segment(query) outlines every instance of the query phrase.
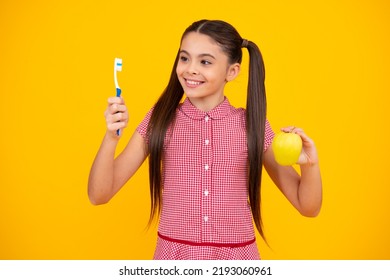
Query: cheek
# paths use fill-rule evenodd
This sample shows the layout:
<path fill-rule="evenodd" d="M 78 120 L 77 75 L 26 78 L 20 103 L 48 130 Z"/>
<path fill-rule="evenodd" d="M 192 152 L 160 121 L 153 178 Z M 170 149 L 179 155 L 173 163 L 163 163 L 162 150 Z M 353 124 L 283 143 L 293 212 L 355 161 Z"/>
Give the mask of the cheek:
<path fill-rule="evenodd" d="M 224 81 L 224 77 L 225 77 L 224 73 L 220 72 L 215 72 L 217 71 L 210 73 L 207 78 L 209 82 L 216 84 L 219 84 Z"/>
<path fill-rule="evenodd" d="M 181 67 L 177 66 L 176 69 L 176 75 L 179 81 L 179 82 L 182 86 L 183 88 L 184 84 L 183 86 L 184 81 L 182 76 L 183 70 Z"/>
<path fill-rule="evenodd" d="M 176 68 L 176 73 L 179 78 L 183 72 L 183 68 L 179 63 Z"/>

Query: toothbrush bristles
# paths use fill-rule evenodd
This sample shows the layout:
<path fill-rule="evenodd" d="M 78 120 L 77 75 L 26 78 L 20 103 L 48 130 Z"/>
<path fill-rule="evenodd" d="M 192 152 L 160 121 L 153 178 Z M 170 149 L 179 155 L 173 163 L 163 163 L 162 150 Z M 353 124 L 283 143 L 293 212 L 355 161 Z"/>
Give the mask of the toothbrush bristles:
<path fill-rule="evenodd" d="M 122 71 L 122 59 L 120 58 L 115 58 L 115 70 L 118 71 Z"/>

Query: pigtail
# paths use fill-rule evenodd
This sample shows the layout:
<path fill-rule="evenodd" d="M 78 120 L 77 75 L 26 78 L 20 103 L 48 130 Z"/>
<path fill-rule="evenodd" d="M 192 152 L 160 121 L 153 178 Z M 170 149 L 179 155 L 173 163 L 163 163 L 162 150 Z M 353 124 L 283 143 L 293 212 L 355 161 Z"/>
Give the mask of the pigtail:
<path fill-rule="evenodd" d="M 183 96 L 184 92 L 176 74 L 176 68 L 179 56 L 179 52 L 178 51 L 171 74 L 169 82 L 166 88 L 156 103 L 151 116 L 147 131 L 147 136 L 149 140 L 148 144 L 149 160 L 149 182 L 150 186 L 151 208 L 149 223 L 150 225 L 155 215 L 160 213 L 162 196 L 162 169 L 163 149 L 165 136 L 169 126 L 174 119 L 177 108 Z"/>
<path fill-rule="evenodd" d="M 266 113 L 266 96 L 264 80 L 265 80 L 265 70 L 262 56 L 260 51 L 256 44 L 250 41 L 243 40 L 242 46 L 247 48 L 249 53 L 249 76 L 247 94 L 247 103 L 246 108 L 248 157 L 249 162 L 248 179 L 249 200 L 253 217 L 256 227 L 265 241 L 265 236 L 262 228 L 261 209 L 261 182 L 262 174 L 263 152 L 265 131 Z"/>

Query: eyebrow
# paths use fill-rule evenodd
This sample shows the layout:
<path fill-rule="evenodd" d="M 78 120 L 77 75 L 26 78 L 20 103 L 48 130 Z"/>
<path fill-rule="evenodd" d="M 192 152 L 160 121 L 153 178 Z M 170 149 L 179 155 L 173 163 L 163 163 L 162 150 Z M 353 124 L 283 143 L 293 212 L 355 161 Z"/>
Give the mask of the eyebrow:
<path fill-rule="evenodd" d="M 199 54 L 198 57 L 210 57 L 214 59 L 216 59 L 214 56 L 208 53 L 201 53 L 203 54 Z M 189 52 L 188 52 L 185 50 L 180 50 L 179 54 L 180 53 L 184 53 L 189 56 L 190 56 Z"/>

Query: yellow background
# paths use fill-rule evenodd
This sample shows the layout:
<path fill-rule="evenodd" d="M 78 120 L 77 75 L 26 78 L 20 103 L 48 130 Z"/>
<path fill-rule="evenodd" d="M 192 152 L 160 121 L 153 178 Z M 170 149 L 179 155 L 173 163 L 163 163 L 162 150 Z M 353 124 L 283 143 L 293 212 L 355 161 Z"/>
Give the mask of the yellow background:
<path fill-rule="evenodd" d="M 5 1 L 0 4 L 0 259 L 152 259 L 156 237 L 156 227 L 146 230 L 149 212 L 147 165 L 143 166 L 109 204 L 97 207 L 90 205 L 86 192 L 89 170 L 105 131 L 104 113 L 107 98 L 115 93 L 113 78 L 113 62 L 115 57 L 122 57 L 124 64 L 119 80 L 131 117 L 128 129 L 124 133 L 118 150 L 123 148 L 135 128 L 160 94 L 167 82 L 182 32 L 191 22 L 204 18 L 225 20 L 233 24 L 242 36 L 259 44 L 265 60 L 268 103 L 268 117 L 275 131 L 286 125 L 301 126 L 315 141 L 319 150 L 324 190 L 324 202 L 321 214 L 316 219 L 304 218 L 297 213 L 265 175 L 263 182 L 263 211 L 265 231 L 270 247 L 260 240 L 258 244 L 263 259 L 390 259 L 390 186 L 388 178 L 389 144 L 389 121 L 390 7 L 386 0 L 272 1 L 198 1 L 189 3 L 181 1 Z M 243 70 L 238 79 L 228 86 L 226 93 L 235 106 L 244 106 L 247 77 L 247 54 L 244 59 Z"/>

